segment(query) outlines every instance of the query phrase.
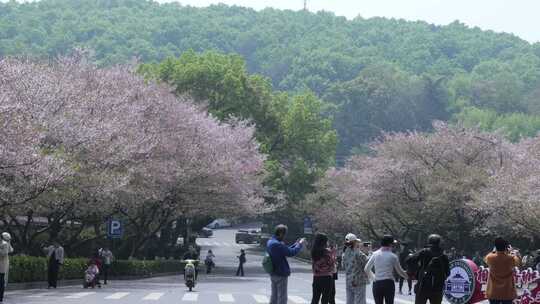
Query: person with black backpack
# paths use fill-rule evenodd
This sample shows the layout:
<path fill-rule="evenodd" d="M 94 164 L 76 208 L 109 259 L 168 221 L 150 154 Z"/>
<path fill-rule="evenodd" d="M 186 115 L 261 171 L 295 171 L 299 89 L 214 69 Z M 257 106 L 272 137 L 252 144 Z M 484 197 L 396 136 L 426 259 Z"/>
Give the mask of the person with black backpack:
<path fill-rule="evenodd" d="M 415 287 L 415 304 L 426 304 L 429 299 L 430 304 L 442 304 L 444 285 L 447 278 L 450 274 L 449 259 L 444 253 L 441 247 L 441 238 L 438 234 L 433 234 L 428 237 L 428 247 L 418 252 L 410 257 L 407 262 L 419 266 L 417 276 L 418 281 Z"/>

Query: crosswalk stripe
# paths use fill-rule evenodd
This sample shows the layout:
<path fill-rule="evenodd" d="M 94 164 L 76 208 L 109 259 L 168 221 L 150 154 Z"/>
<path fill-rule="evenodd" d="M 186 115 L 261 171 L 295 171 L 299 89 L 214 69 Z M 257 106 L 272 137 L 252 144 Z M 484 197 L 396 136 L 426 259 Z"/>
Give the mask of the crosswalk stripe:
<path fill-rule="evenodd" d="M 165 293 L 161 293 L 156 292 L 152 293 L 151 293 L 144 297 L 143 300 L 156 300 L 156 301 L 160 299 L 164 294 Z"/>
<path fill-rule="evenodd" d="M 189 301 L 193 302 L 197 301 L 198 297 L 198 294 L 194 293 L 188 293 L 184 294 L 184 295 L 182 299 L 182 301 Z"/>
<path fill-rule="evenodd" d="M 336 304 L 345 304 L 346 302 L 342 300 L 336 298 L 335 301 Z"/>
<path fill-rule="evenodd" d="M 117 300 L 115 299 L 120 299 L 130 294 L 128 293 L 130 292 L 117 292 L 113 294 L 106 297 L 104 298 L 107 299 L 112 299 Z"/>
<path fill-rule="evenodd" d="M 412 304 L 415 302 L 411 301 L 405 300 L 397 298 L 395 298 L 394 301 L 398 303 L 405 304 Z"/>
<path fill-rule="evenodd" d="M 296 304 L 303 304 L 308 303 L 308 301 L 298 296 L 288 296 L 289 300 Z"/>
<path fill-rule="evenodd" d="M 234 302 L 234 296 L 233 298 L 232 294 L 219 294 L 218 297 L 220 302 L 226 302 L 230 303 Z"/>
<path fill-rule="evenodd" d="M 49 296 L 57 294 L 59 292 L 46 292 L 44 293 L 40 293 L 29 295 L 26 297 L 33 298 L 37 298 Z"/>
<path fill-rule="evenodd" d="M 216 242 L 213 242 L 213 245 L 216 246 L 220 246 L 220 243 Z"/>
<path fill-rule="evenodd" d="M 225 242 L 222 244 L 227 247 L 230 247 L 231 245 L 229 243 Z"/>
<path fill-rule="evenodd" d="M 375 303 L 374 299 L 369 298 L 365 300 L 367 301 L 366 302 L 370 304 L 374 304 Z"/>
<path fill-rule="evenodd" d="M 75 293 L 68 296 L 65 296 L 65 298 L 72 299 L 77 299 L 85 297 L 96 293 L 94 292 L 78 292 L 80 293 Z"/>
<path fill-rule="evenodd" d="M 253 295 L 253 297 L 257 303 L 269 303 L 270 301 L 268 297 L 264 295 Z"/>

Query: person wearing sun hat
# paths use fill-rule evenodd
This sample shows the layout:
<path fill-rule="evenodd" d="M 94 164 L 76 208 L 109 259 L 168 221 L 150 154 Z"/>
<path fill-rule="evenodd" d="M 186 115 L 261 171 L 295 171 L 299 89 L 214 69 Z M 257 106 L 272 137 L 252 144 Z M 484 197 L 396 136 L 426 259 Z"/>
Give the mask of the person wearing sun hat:
<path fill-rule="evenodd" d="M 350 233 L 345 236 L 345 247 L 343 257 L 343 264 L 346 274 L 346 304 L 366 304 L 366 287 L 369 283 L 368 277 L 364 270 L 368 260 L 367 256 L 361 251 L 361 240 L 355 235 Z"/>
<path fill-rule="evenodd" d="M 7 284 L 7 278 L 9 270 L 9 255 L 13 250 L 11 243 L 11 235 L 5 231 L 1 236 L 0 245 L 0 302 L 3 302 L 4 290 Z"/>

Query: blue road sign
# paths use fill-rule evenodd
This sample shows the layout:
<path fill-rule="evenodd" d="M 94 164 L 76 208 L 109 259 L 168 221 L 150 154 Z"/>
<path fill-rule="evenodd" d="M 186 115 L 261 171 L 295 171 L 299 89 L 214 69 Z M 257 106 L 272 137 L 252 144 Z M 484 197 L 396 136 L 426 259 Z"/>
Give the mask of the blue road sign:
<path fill-rule="evenodd" d="M 123 234 L 123 228 L 122 224 L 120 220 L 112 219 L 108 221 L 107 226 L 107 234 L 109 238 L 121 238 Z"/>
<path fill-rule="evenodd" d="M 313 234 L 313 225 L 310 217 L 305 217 L 304 220 L 304 234 Z"/>

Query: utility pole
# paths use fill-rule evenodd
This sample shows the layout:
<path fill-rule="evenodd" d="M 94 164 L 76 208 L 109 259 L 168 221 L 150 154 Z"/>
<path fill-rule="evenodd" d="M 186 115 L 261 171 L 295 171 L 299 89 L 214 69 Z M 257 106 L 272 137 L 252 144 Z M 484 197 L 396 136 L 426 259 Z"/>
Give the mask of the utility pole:
<path fill-rule="evenodd" d="M 307 11 L 307 0 L 304 0 L 304 11 Z"/>

